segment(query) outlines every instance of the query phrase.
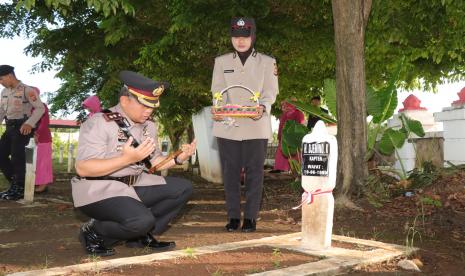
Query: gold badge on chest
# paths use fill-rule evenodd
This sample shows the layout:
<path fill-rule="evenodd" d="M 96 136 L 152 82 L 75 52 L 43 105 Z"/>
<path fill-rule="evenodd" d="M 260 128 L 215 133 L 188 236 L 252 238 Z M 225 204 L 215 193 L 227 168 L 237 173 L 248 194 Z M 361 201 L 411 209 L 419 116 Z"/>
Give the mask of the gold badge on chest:
<path fill-rule="evenodd" d="M 142 131 L 143 140 L 144 140 L 148 137 L 150 137 L 150 131 L 149 131 L 147 126 L 144 126 L 143 130 Z"/>
<path fill-rule="evenodd" d="M 126 142 L 128 139 L 121 129 L 118 129 L 118 135 L 117 135 L 119 143 L 120 142 Z"/>
<path fill-rule="evenodd" d="M 121 152 L 123 148 L 123 145 L 118 145 L 116 148 L 116 152 Z"/>

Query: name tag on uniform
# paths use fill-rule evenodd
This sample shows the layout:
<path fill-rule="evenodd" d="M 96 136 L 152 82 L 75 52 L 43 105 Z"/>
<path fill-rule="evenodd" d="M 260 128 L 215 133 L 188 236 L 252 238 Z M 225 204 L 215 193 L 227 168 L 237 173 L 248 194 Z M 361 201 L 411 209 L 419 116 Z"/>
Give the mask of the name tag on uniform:
<path fill-rule="evenodd" d="M 234 73 L 234 69 L 227 69 L 229 70 L 224 70 L 224 73 Z"/>

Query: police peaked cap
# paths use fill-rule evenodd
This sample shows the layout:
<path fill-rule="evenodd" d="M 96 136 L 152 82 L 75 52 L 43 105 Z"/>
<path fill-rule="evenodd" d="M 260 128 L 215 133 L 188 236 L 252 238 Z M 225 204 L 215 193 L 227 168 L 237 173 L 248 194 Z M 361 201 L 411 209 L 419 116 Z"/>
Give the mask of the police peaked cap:
<path fill-rule="evenodd" d="M 164 89 L 168 88 L 169 84 L 167 82 L 163 82 L 155 81 L 140 74 L 132 71 L 121 71 L 119 75 L 120 79 L 127 87 L 129 92 L 142 104 L 148 107 L 154 108 L 159 106 L 159 96 L 163 93 Z"/>
<path fill-rule="evenodd" d="M 14 67 L 13 67 L 9 65 L 0 65 L 0 76 L 4 76 L 14 72 Z"/>
<path fill-rule="evenodd" d="M 234 37 L 244 37 L 255 36 L 256 28 L 255 20 L 252 18 L 238 17 L 236 17 L 231 19 L 231 36 Z"/>

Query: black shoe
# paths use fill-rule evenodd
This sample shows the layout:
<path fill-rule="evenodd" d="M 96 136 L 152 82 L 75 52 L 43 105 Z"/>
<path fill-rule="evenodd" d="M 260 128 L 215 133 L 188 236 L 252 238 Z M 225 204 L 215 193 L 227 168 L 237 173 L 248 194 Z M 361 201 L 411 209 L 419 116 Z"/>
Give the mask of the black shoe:
<path fill-rule="evenodd" d="M 242 232 L 255 232 L 256 230 L 256 220 L 254 219 L 244 219 L 242 226 Z"/>
<path fill-rule="evenodd" d="M 15 180 L 14 182 L 14 178 L 7 178 L 7 180 L 10 185 L 8 189 L 4 191 L 0 192 L 0 199 L 3 199 L 6 195 L 11 193 L 15 188 L 16 190 L 16 185 L 17 187 Z"/>
<path fill-rule="evenodd" d="M 93 223 L 93 219 L 91 221 L 81 226 L 79 235 L 79 239 L 82 245 L 86 251 L 88 255 L 103 256 L 110 256 L 115 254 L 114 249 L 105 247 L 102 237 L 94 231 L 92 227 Z"/>
<path fill-rule="evenodd" d="M 10 186 L 7 190 L 0 192 L 0 198 L 2 199 L 6 196 L 10 194 L 14 190 L 14 186 Z"/>
<path fill-rule="evenodd" d="M 225 225 L 225 227 L 228 232 L 232 232 L 238 229 L 240 224 L 240 219 L 230 219 L 228 224 Z"/>
<path fill-rule="evenodd" d="M 281 170 L 273 170 L 269 171 L 269 173 L 280 173 L 284 171 Z"/>
<path fill-rule="evenodd" d="M 14 201 L 25 198 L 24 197 L 24 187 L 14 186 L 10 189 L 10 192 L 3 195 L 2 199 L 6 200 L 10 200 Z"/>
<path fill-rule="evenodd" d="M 130 240 L 126 242 L 126 246 L 130 248 L 149 248 L 155 251 L 165 251 L 170 249 L 175 248 L 176 245 L 174 241 L 165 242 L 161 241 L 157 241 L 149 232 L 146 236 L 139 238 L 135 240 Z"/>

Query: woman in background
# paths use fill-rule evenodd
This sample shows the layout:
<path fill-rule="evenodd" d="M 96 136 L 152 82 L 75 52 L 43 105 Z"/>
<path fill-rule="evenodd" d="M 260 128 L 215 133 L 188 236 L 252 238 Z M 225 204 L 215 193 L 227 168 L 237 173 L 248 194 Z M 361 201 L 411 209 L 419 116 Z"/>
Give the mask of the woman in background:
<path fill-rule="evenodd" d="M 290 120 L 293 120 L 300 124 L 304 124 L 305 119 L 304 114 L 293 105 L 286 101 L 282 101 L 281 106 L 282 114 L 281 114 L 278 132 L 278 147 L 275 156 L 275 163 L 274 168 L 272 172 L 277 173 L 283 171 L 289 171 L 290 167 L 288 157 L 284 156 L 282 149 L 282 132 L 286 122 Z M 295 101 L 295 98 L 290 99 Z"/>
<path fill-rule="evenodd" d="M 102 108 L 101 107 L 101 103 L 98 97 L 99 96 L 94 95 L 92 96 L 90 96 L 83 101 L 82 106 L 84 108 L 88 110 L 89 112 L 89 114 L 87 118 L 89 118 L 95 114 L 96 113 L 101 112 Z"/>
<path fill-rule="evenodd" d="M 49 116 L 49 112 L 48 108 L 44 102 L 45 110 L 43 115 L 37 124 L 34 135 L 34 139 L 36 144 L 37 150 L 36 165 L 35 188 L 35 193 L 42 193 L 47 191 L 49 186 L 53 181 L 52 153 L 52 138 L 51 133 L 49 127 L 50 121 Z M 40 94 L 40 90 L 36 87 L 32 87 L 37 91 L 37 94 Z"/>

